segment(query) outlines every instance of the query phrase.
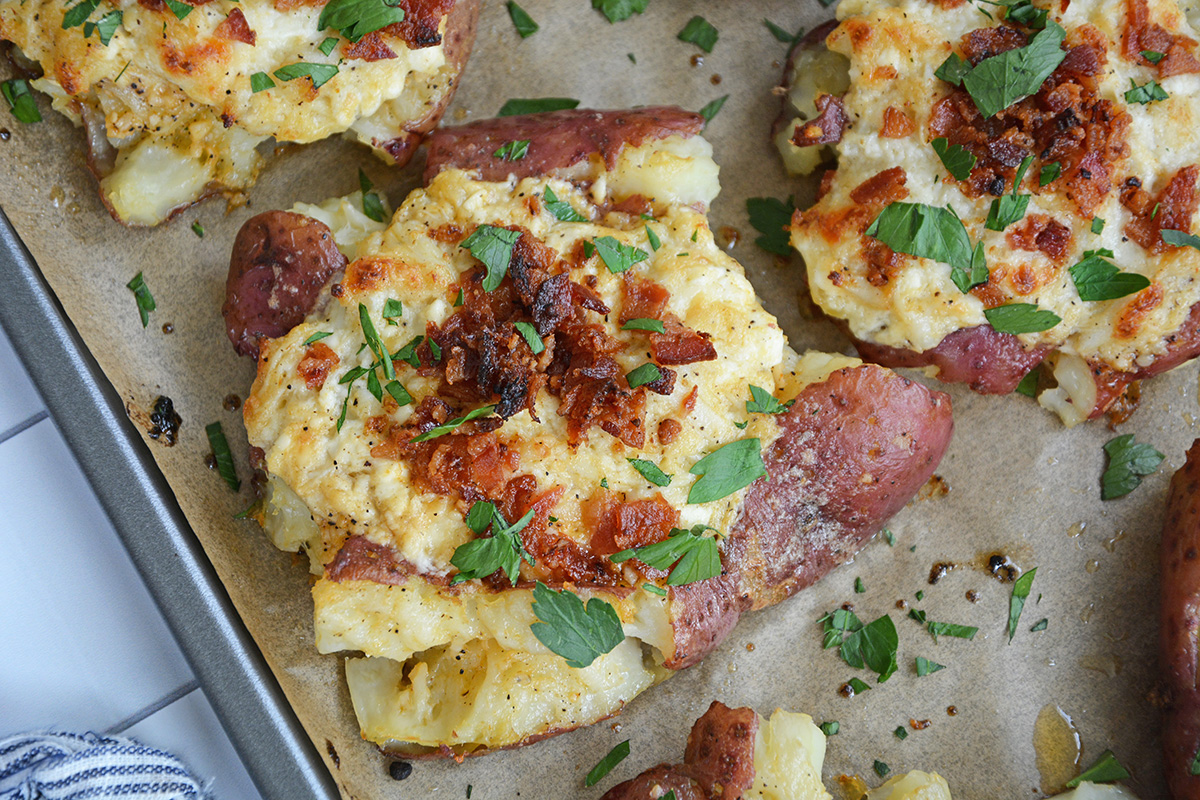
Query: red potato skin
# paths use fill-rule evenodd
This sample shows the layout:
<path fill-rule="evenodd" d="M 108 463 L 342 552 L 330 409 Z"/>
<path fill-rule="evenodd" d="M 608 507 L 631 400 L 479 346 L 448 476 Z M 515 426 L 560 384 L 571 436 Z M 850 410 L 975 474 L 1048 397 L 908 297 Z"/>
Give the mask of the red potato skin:
<path fill-rule="evenodd" d="M 754 783 L 754 748 L 760 718 L 753 710 L 745 707 L 731 709 L 715 700 L 694 725 L 689 736 L 683 764 L 662 764 L 648 770 L 635 778 L 617 785 L 604 794 L 601 800 L 658 800 L 669 790 L 674 790 L 678 800 L 739 800 Z"/>
<path fill-rule="evenodd" d="M 281 211 L 269 211 L 251 218 L 240 229 L 233 246 L 226 286 L 226 297 L 222 310 L 228 336 L 238 354 L 258 358 L 259 338 L 275 338 L 283 335 L 301 322 L 314 308 L 329 278 L 346 267 L 346 259 L 337 248 L 331 230 L 323 223 L 304 215 Z"/>
<path fill-rule="evenodd" d="M 1166 777 L 1170 795 L 1175 800 L 1200 800 L 1200 777 L 1191 775 L 1190 768 L 1200 746 L 1200 688 L 1196 683 L 1199 657 L 1197 637 L 1200 632 L 1200 442 L 1198 438 L 1188 451 L 1186 461 L 1171 480 L 1160 552 L 1161 578 L 1160 662 L 1170 699 L 1163 726 L 1163 742 Z"/>
<path fill-rule="evenodd" d="M 825 22 L 809 31 L 790 48 L 781 79 L 780 83 L 776 90 L 781 98 L 781 108 L 779 114 L 773 123 L 771 132 L 772 138 L 778 133 L 781 127 L 794 119 L 788 97 L 788 93 L 791 88 L 789 79 L 792 72 L 797 54 L 804 50 L 816 47 L 823 47 L 828 36 L 838 25 L 838 21 L 834 19 Z"/>
<path fill-rule="evenodd" d="M 1052 348 L 1043 346 L 1027 351 L 1015 335 L 997 332 L 988 325 L 958 330 L 948 335 L 934 348 L 921 352 L 881 345 L 854 338 L 855 347 L 863 359 L 891 368 L 935 366 L 939 369 L 938 378 L 944 382 L 966 382 L 973 391 L 983 394 L 1005 394 L 1014 391 L 1023 377 L 1043 360 Z"/>
<path fill-rule="evenodd" d="M 484 181 L 504 181 L 511 175 L 521 178 L 536 176 L 578 177 L 570 171 L 574 167 L 586 167 L 591 156 L 600 155 L 610 169 L 626 146 L 637 147 L 646 141 L 666 138 L 673 135 L 694 136 L 703 129 L 704 121 L 700 115 L 671 105 L 627 110 L 599 111 L 578 109 L 492 119 L 461 126 L 441 128 L 430 137 L 424 181 L 428 183 L 438 172 L 453 168 L 476 171 Z M 526 157 L 513 161 L 495 157 L 495 151 L 503 145 L 516 140 L 530 140 Z"/>

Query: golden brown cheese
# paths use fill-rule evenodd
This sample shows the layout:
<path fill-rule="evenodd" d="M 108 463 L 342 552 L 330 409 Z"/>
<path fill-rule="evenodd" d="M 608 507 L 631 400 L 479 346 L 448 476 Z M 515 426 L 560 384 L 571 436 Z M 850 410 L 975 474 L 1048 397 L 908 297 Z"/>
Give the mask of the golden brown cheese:
<path fill-rule="evenodd" d="M 236 193 L 252 185 L 264 161 L 254 147 L 269 138 L 305 144 L 347 130 L 364 143 L 378 148 L 402 133 L 404 122 L 422 118 L 454 82 L 442 43 L 414 48 L 398 35 L 376 33 L 396 57 L 370 61 L 351 57 L 349 41 L 316 26 L 323 4 L 224 0 L 180 7 L 191 10 L 180 20 L 162 1 L 102 0 L 88 18 L 91 24 L 119 11 L 121 21 L 105 46 L 96 31 L 86 38 L 83 24 L 63 30 L 63 20 L 72 4 L 58 0 L 0 0 L 0 39 L 12 41 L 24 57 L 38 63 L 45 73 L 32 86 L 50 95 L 54 108 L 90 130 L 93 169 L 102 174 L 102 195 L 117 219 L 132 225 L 154 225 L 204 195 L 215 192 Z M 278 68 L 301 63 L 338 67 L 337 74 L 317 90 L 308 77 L 287 81 L 270 77 Z M 276 85 L 254 93 L 250 80 L 259 73 Z M 318 48 L 331 35 L 338 41 L 328 56 Z"/>
<path fill-rule="evenodd" d="M 321 652 L 358 651 L 365 657 L 347 660 L 347 680 L 364 735 L 392 750 L 450 747 L 456 752 L 508 746 L 596 721 L 619 711 L 631 698 L 671 673 L 662 666 L 676 651 L 667 598 L 641 588 L 647 577 L 614 569 L 615 580 L 576 591 L 611 603 L 622 622 L 625 641 L 584 669 L 572 668 L 532 636 L 532 596 L 527 584 L 497 592 L 486 580 L 449 588 L 454 550 L 476 537 L 463 521 L 470 504 L 461 491 L 429 492 L 415 478 L 413 462 L 380 450 L 382 422 L 403 426 L 439 388 L 441 379 L 397 360 L 397 377 L 415 401 L 403 406 L 377 400 L 360 379 L 348 391 L 340 376 L 373 360 L 364 344 L 358 304 L 364 305 L 390 353 L 456 314 L 456 290 L 479 266 L 461 242 L 481 225 L 517 226 L 561 259 L 570 279 L 594 294 L 612 313 L 584 312 L 620 347 L 613 355 L 625 373 L 648 361 L 648 335 L 619 329 L 627 277 L 655 282 L 670 293 L 668 312 L 690 329 L 710 335 L 716 359 L 671 366 L 677 374 L 669 394 L 645 393 L 644 446 L 635 449 L 597 426 L 572 448 L 557 395 L 541 390 L 532 409 L 510 416 L 493 434 L 552 506 L 542 509 L 555 535 L 584 553 L 593 554 L 594 499 L 612 494 L 630 503 L 665 502 L 684 529 L 699 524 L 728 533 L 746 490 L 703 504 L 687 504 L 691 465 L 723 444 L 754 436 L 767 447 L 780 433 L 772 416 L 745 413 L 751 383 L 785 399 L 856 360 L 821 354 L 796 355 L 758 301 L 740 266 L 717 246 L 701 211 L 718 191 L 711 149 L 703 140 L 674 137 L 624 152 L 613 170 L 599 175 L 588 191 L 556 178 L 484 183 L 457 169 L 443 172 L 405 201 L 386 226 L 365 221 L 352 199 L 296 209 L 326 221 L 351 262 L 323 308 L 283 337 L 264 343 L 245 415 L 251 445 L 262 448 L 271 483 L 262 523 L 281 548 L 307 551 L 319 579 L 314 589 L 317 643 Z M 584 244 L 607 235 L 648 255 L 622 275 L 613 274 Z M 377 560 L 370 575 L 329 566 L 347 541 Z M 321 331 L 321 360 L 336 364 L 322 382 L 309 381 L 301 367 L 315 350 L 303 343 Z M 649 459 L 673 478 L 667 487 L 654 486 L 629 464 L 628 458 Z M 636 193 L 651 200 L 652 219 L 615 209 L 610 200 Z M 584 222 L 561 222 L 544 205 L 548 191 L 583 215 Z M 384 304 L 392 298 L 404 306 L 394 326 L 383 323 Z"/>
<path fill-rule="evenodd" d="M 956 110 L 955 88 L 933 74 L 952 52 L 962 54 L 975 35 L 979 54 L 1002 51 L 1007 33 L 975 32 L 1000 25 L 981 15 L 975 5 L 911 0 L 845 0 L 838 8 L 839 25 L 827 39 L 829 50 L 849 62 L 849 88 L 842 99 L 852 124 L 835 148 L 839 167 L 823 184 L 819 202 L 794 220 L 792 242 L 804 257 L 814 298 L 825 312 L 846 323 L 854 337 L 874 343 L 921 352 L 935 347 L 952 332 L 985 324 L 984 309 L 1011 303 L 1029 303 L 1055 313 L 1063 321 L 1046 331 L 1019 335 L 1026 349 L 1048 346 L 1059 386 L 1042 393 L 1041 402 L 1072 424 L 1088 416 L 1096 390 L 1086 376 L 1089 361 L 1129 373 L 1161 356 L 1200 296 L 1200 252 L 1188 247 L 1153 246 L 1160 227 L 1196 228 L 1194 184 L 1200 159 L 1200 76 L 1189 63 L 1198 37 L 1173 0 L 1080 0 L 1051 6 L 1049 15 L 1067 30 L 1066 49 L 1086 44 L 1095 63 L 1073 65 L 1090 74 L 1046 97 L 1044 105 L 1070 104 L 1090 121 L 1085 145 L 1050 150 L 1055 130 L 1010 134 L 1012 145 L 1038 150 L 1020 191 L 1032 195 L 1024 220 L 999 233 L 984 226 L 994 195 L 1011 191 L 1015 164 L 982 159 L 965 183 L 952 179 L 929 142 L 939 136 L 964 142 L 970 132 Z M 951 207 L 962 220 L 972 243 L 983 242 L 990 274 L 988 283 L 964 295 L 951 281 L 949 265 L 893 252 L 862 234 L 885 205 L 894 201 Z M 1152 285 L 1140 293 L 1108 301 L 1082 302 L 1068 271 L 1088 250 L 1109 249 L 1119 269 L 1147 276 Z M 1174 62 L 1153 65 L 1125 43 L 1132 29 L 1147 42 L 1176 54 Z M 1170 97 L 1143 105 L 1124 100 L 1132 79 L 1139 86 L 1155 79 Z M 1040 169 L 1057 160 L 1063 166 L 1063 177 L 1040 188 Z M 910 134 L 889 137 L 887 126 L 900 113 L 915 126 Z M 1014 159 L 1003 141 L 982 136 L 1001 161 Z M 1093 232 L 1093 219 L 1103 220 L 1103 232 Z"/>

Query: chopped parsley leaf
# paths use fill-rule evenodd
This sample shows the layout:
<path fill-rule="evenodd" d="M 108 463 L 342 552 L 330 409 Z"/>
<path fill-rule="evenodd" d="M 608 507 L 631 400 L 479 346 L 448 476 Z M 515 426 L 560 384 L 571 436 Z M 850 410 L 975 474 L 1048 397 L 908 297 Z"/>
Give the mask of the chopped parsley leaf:
<path fill-rule="evenodd" d="M 655 569 L 664 571 L 671 570 L 666 583 L 670 586 L 680 586 L 714 577 L 721 574 L 720 552 L 715 538 L 703 535 L 712 528 L 701 524 L 694 526 L 691 530 L 673 529 L 666 539 L 646 546 L 624 550 L 609 556 L 611 562 L 618 563 L 634 558 Z"/>
<path fill-rule="evenodd" d="M 643 318 L 637 318 L 629 320 L 623 324 L 621 330 L 635 330 L 648 331 L 661 334 L 665 332 L 664 324 L 659 319 Z"/>
<path fill-rule="evenodd" d="M 514 140 L 506 143 L 496 150 L 492 155 L 500 160 L 514 161 L 522 159 L 527 155 L 530 143 L 530 140 Z"/>
<path fill-rule="evenodd" d="M 256 93 L 267 90 L 276 86 L 275 82 L 271 78 L 266 72 L 255 72 L 250 77 L 250 82 L 252 93 Z"/>
<path fill-rule="evenodd" d="M 873 769 L 879 777 L 884 777 L 891 771 L 890 767 L 885 763 L 877 759 L 874 760 Z"/>
<path fill-rule="evenodd" d="M 305 346 L 309 345 L 328 337 L 332 335 L 332 331 L 318 331 L 307 338 L 302 344 Z"/>
<path fill-rule="evenodd" d="M 1030 628 L 1030 632 L 1038 632 L 1046 630 L 1048 625 L 1048 618 L 1043 618 L 1037 622 Z"/>
<path fill-rule="evenodd" d="M 330 36 L 325 38 L 318 47 L 318 50 L 324 55 L 329 56 L 336 46 L 339 38 Z"/>
<path fill-rule="evenodd" d="M 199 221 L 194 221 L 190 227 L 193 233 L 199 238 L 203 238 L 205 234 L 205 230 Z"/>
<path fill-rule="evenodd" d="M 193 10 L 193 6 L 178 0 L 164 0 L 165 3 L 177 19 L 182 20 L 186 18 Z"/>
<path fill-rule="evenodd" d="M 951 267 L 951 279 L 959 290 L 965 293 L 973 287 L 986 282 L 988 275 L 982 243 L 972 246 L 965 227 L 957 215 L 950 209 L 921 204 L 894 202 L 886 206 L 865 232 L 898 252 L 947 264 Z"/>
<path fill-rule="evenodd" d="M 644 385 L 652 383 L 658 380 L 662 377 L 662 371 L 655 365 L 649 362 L 639 366 L 627 374 L 626 378 L 630 388 L 637 388 Z"/>
<path fill-rule="evenodd" d="M 1063 60 L 1066 54 L 1060 47 L 1066 35 L 1063 27 L 1052 20 L 1047 20 L 1046 27 L 1031 39 L 1028 45 L 986 58 L 962 75 L 962 84 L 983 116 L 989 118 L 1038 90 L 1046 79 Z"/>
<path fill-rule="evenodd" d="M 1130 777 L 1128 770 L 1120 764 L 1111 750 L 1105 750 L 1092 765 L 1076 777 L 1066 783 L 1066 788 L 1075 788 L 1083 782 L 1104 783 L 1110 783 Z"/>
<path fill-rule="evenodd" d="M 1061 322 L 1061 318 L 1052 311 L 1041 309 L 1034 304 L 1024 303 L 1012 303 L 984 310 L 984 315 L 988 322 L 996 332 L 1017 334 L 1038 332 L 1050 329 Z"/>
<path fill-rule="evenodd" d="M 403 309 L 402 302 L 393 298 L 388 298 L 383 305 L 382 316 L 387 324 L 393 326 L 398 326 L 399 324 L 396 320 L 403 316 Z"/>
<path fill-rule="evenodd" d="M 919 656 L 915 660 L 916 673 L 919 677 L 923 677 L 945 668 L 945 666 Z"/>
<path fill-rule="evenodd" d="M 1145 105 L 1155 101 L 1165 100 L 1169 98 L 1168 93 L 1156 82 L 1152 80 L 1139 87 L 1131 77 L 1130 82 L 1131 88 L 1124 93 L 1124 99 L 1129 103 L 1136 103 Z"/>
<path fill-rule="evenodd" d="M 121 26 L 123 18 L 123 11 L 117 10 L 105 14 L 97 23 L 85 22 L 84 27 L 84 38 L 89 38 L 95 32 L 103 46 L 108 46 L 117 29 Z"/>
<path fill-rule="evenodd" d="M 10 79 L 0 83 L 0 92 L 3 96 L 12 114 L 18 121 L 28 124 L 40 122 L 42 117 L 32 94 L 28 81 L 21 79 Z"/>
<path fill-rule="evenodd" d="M 149 313 L 156 310 L 156 302 L 144 280 L 143 274 L 140 270 L 125 286 L 133 292 L 143 329 L 148 326 Z"/>
<path fill-rule="evenodd" d="M 553 590 L 538 580 L 533 592 L 533 611 L 539 622 L 531 624 L 531 630 L 536 638 L 551 651 L 564 658 L 569 666 L 576 668 L 586 668 L 598 657 L 611 651 L 625 639 L 620 619 L 612 605 L 598 598 L 592 598 L 585 604 L 574 592 Z"/>
<path fill-rule="evenodd" d="M 764 24 L 770 32 L 779 42 L 791 45 L 798 41 L 804 35 L 804 27 L 799 28 L 794 34 L 789 32 L 778 25 L 767 19 L 763 19 Z"/>
<path fill-rule="evenodd" d="M 645 12 L 649 0 L 592 0 L 592 7 L 598 10 L 607 18 L 610 23 L 614 23 L 625 20 L 633 15 Z"/>
<path fill-rule="evenodd" d="M 317 64 L 305 62 L 298 62 L 281 67 L 273 72 L 274 77 L 282 81 L 289 81 L 304 77 L 308 77 L 311 81 L 313 88 L 318 89 L 339 73 L 337 65 Z"/>
<path fill-rule="evenodd" d="M 595 252 L 611 273 L 616 274 L 623 272 L 629 269 L 635 264 L 646 260 L 650 257 L 648 253 L 638 248 L 623 244 L 613 237 L 609 236 L 601 236 L 592 240 L 591 244 Z M 585 253 L 589 250 L 585 246 Z"/>
<path fill-rule="evenodd" d="M 670 484 L 673 476 L 666 474 L 655 464 L 649 460 L 639 459 L 627 458 L 628 463 L 643 476 L 646 480 L 655 485 L 662 487 Z"/>
<path fill-rule="evenodd" d="M 1056 161 L 1043 166 L 1039 173 L 1039 186 L 1043 187 L 1056 180 L 1061 177 L 1061 163 Z"/>
<path fill-rule="evenodd" d="M 677 36 L 679 40 L 694 44 L 707 53 L 711 53 L 718 39 L 718 31 L 714 26 L 701 16 L 697 15 L 691 18 Z"/>
<path fill-rule="evenodd" d="M 235 492 L 239 491 L 241 483 L 237 476 L 235 464 L 220 422 L 216 421 L 206 426 L 205 430 L 217 470 L 230 489 Z"/>
<path fill-rule="evenodd" d="M 1103 218 L 1096 217 L 1091 220 L 1091 232 L 1098 234 L 1102 233 L 1106 224 Z"/>
<path fill-rule="evenodd" d="M 895 547 L 895 535 L 890 529 L 884 528 L 882 532 L 887 542 L 890 547 Z"/>
<path fill-rule="evenodd" d="M 463 416 L 451 420 L 415 437 L 410 441 L 418 443 L 442 436 L 453 431 L 466 422 L 479 418 L 492 415 L 496 409 L 495 405 L 489 405 L 475 409 Z"/>
<path fill-rule="evenodd" d="M 861 577 L 856 577 L 854 583 L 854 592 L 860 594 L 865 593 L 866 589 Z"/>
<path fill-rule="evenodd" d="M 854 694 L 859 694 L 871 689 L 871 686 L 860 679 L 856 677 L 852 677 L 847 683 Z"/>
<path fill-rule="evenodd" d="M 1085 301 L 1103 301 L 1123 297 L 1140 291 L 1150 285 L 1149 279 L 1143 275 L 1120 271 L 1110 260 L 1113 256 L 1113 251 L 1105 249 L 1084 251 L 1083 259 L 1068 270 L 1081 299 Z"/>
<path fill-rule="evenodd" d="M 1127 495 L 1139 486 L 1143 476 L 1152 474 L 1159 468 L 1165 456 L 1147 443 L 1135 443 L 1133 434 L 1126 434 L 1112 439 L 1103 446 L 1108 458 L 1108 465 L 1101 478 L 1102 500 L 1114 499 Z"/>
<path fill-rule="evenodd" d="M 762 235 L 756 238 L 755 244 L 768 252 L 782 256 L 789 256 L 791 251 L 788 227 L 791 223 L 792 215 L 796 209 L 792 197 L 782 201 L 774 198 L 766 197 L 747 198 L 746 207 L 750 223 Z"/>
<path fill-rule="evenodd" d="M 705 121 L 705 128 L 719 112 L 729 97 L 728 94 L 710 102 L 700 109 L 699 113 Z"/>
<path fill-rule="evenodd" d="M 701 504 L 721 499 L 749 485 L 767 473 L 761 454 L 761 441 L 757 438 L 749 438 L 728 443 L 700 459 L 688 470 L 691 474 L 701 476 L 690 488 L 687 499 L 688 504 Z"/>
<path fill-rule="evenodd" d="M 963 79 L 971 70 L 971 64 L 953 52 L 935 71 L 935 77 L 957 86 L 961 86 Z"/>
<path fill-rule="evenodd" d="M 1038 380 L 1038 368 L 1034 367 L 1024 376 L 1015 389 L 1016 392 L 1031 398 L 1036 396 Z"/>
<path fill-rule="evenodd" d="M 644 583 L 642 588 L 646 591 L 665 598 L 669 594 L 668 590 L 650 583 Z"/>
<path fill-rule="evenodd" d="M 490 524 L 493 536 L 474 539 L 456 548 L 450 561 L 459 571 L 452 581 L 452 586 L 468 580 L 485 578 L 502 569 L 512 585 L 516 585 L 521 561 L 525 560 L 532 565 L 534 560 L 525 549 L 519 534 L 532 520 L 536 512 L 532 509 L 510 526 L 491 502 L 476 501 L 468 513 L 467 524 L 477 536 L 483 533 Z"/>
<path fill-rule="evenodd" d="M 938 636 L 941 635 L 972 640 L 978 631 L 978 627 L 960 625 L 956 624 L 930 621 L 927 624 L 927 629 L 936 642 Z"/>
<path fill-rule="evenodd" d="M 1020 164 L 1014 178 L 1012 193 L 1004 195 L 992 201 L 984 227 L 994 231 L 1002 231 L 1007 227 L 1022 219 L 1026 212 L 1030 199 L 1029 195 L 1017 194 L 1026 173 L 1033 160 L 1033 156 L 1027 156 Z"/>
<path fill-rule="evenodd" d="M 1013 640 L 1025 602 L 1030 592 L 1031 586 L 1037 571 L 1036 567 L 1026 572 L 1014 582 L 1010 602 L 1008 625 L 1009 643 Z"/>
<path fill-rule="evenodd" d="M 836 721 L 827 721 L 822 723 L 818 726 L 822 733 L 826 736 L 838 735 L 840 729 L 840 723 Z"/>
<path fill-rule="evenodd" d="M 520 236 L 520 232 L 488 225 L 481 225 L 459 246 L 470 251 L 473 256 L 485 265 L 487 272 L 482 284 L 485 291 L 491 292 L 498 288 L 505 276 L 512 258 L 513 249 Z"/>
<path fill-rule="evenodd" d="M 950 145 L 948 139 L 944 137 L 939 137 L 932 140 L 931 145 L 945 167 L 955 179 L 961 181 L 966 180 L 977 161 L 977 157 L 960 144 Z"/>
<path fill-rule="evenodd" d="M 773 395 L 762 388 L 754 385 L 749 386 L 752 399 L 746 402 L 746 413 L 778 414 L 787 411 L 795 403 L 795 399 L 782 403 L 777 400 Z"/>
<path fill-rule="evenodd" d="M 567 202 L 558 198 L 550 186 L 546 186 L 543 196 L 543 203 L 545 207 L 554 217 L 560 221 L 571 222 L 581 222 L 586 221 L 586 218 L 580 214 Z"/>
<path fill-rule="evenodd" d="M 661 246 L 661 241 L 657 235 L 649 225 L 645 225 L 645 230 L 647 235 L 647 239 L 652 251 L 657 251 Z"/>
<path fill-rule="evenodd" d="M 1180 231 L 1171 229 L 1163 229 L 1160 233 L 1162 240 L 1166 243 L 1175 246 L 1189 246 L 1200 251 L 1200 237 Z"/>
<path fill-rule="evenodd" d="M 83 24 L 98 7 L 100 0 L 83 0 L 68 9 L 64 15 L 61 27 L 64 31 Z M 190 12 L 191 6 L 186 6 Z"/>
<path fill-rule="evenodd" d="M 530 99 L 510 99 L 503 105 L 497 114 L 498 117 L 532 114 L 576 108 L 579 104 L 579 100 L 567 98 L 534 98 Z"/>
<path fill-rule="evenodd" d="M 528 38 L 539 30 L 539 26 L 525 10 L 513 0 L 509 0 L 507 7 L 510 17 L 517 32 L 522 39 Z"/>
<path fill-rule="evenodd" d="M 612 769 L 630 754 L 630 741 L 626 740 L 613 747 L 596 765 L 586 776 L 585 785 L 590 787 L 595 785 L 610 773 Z"/>
<path fill-rule="evenodd" d="M 405 11 L 399 7 L 401 0 L 330 0 L 324 7 L 317 21 L 318 30 L 334 29 L 351 42 L 356 43 L 366 35 L 384 28 L 389 25 L 405 21 Z"/>
<path fill-rule="evenodd" d="M 535 356 L 541 353 L 545 350 L 545 345 L 538 333 L 536 329 L 531 323 L 523 321 L 514 322 L 515 327 L 528 344 Z"/>
<path fill-rule="evenodd" d="M 902 726 L 898 726 L 893 732 L 894 736 L 901 741 L 905 740 L 908 736 L 907 730 Z"/>
<path fill-rule="evenodd" d="M 1143 50 L 1140 54 L 1148 61 L 1152 64 L 1158 64 L 1165 56 L 1165 54 L 1161 52 L 1147 50 Z"/>

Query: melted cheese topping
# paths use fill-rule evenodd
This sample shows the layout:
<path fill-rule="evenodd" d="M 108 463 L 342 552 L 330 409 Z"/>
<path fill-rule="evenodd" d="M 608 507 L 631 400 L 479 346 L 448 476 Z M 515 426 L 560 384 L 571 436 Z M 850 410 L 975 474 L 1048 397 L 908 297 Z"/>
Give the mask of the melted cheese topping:
<path fill-rule="evenodd" d="M 707 142 L 675 138 L 623 152 L 614 171 L 595 176 L 588 192 L 562 180 L 528 179 L 488 184 L 460 171 L 446 171 L 408 198 L 386 227 L 363 218 L 355 197 L 295 209 L 326 221 L 350 262 L 339 296 L 283 337 L 264 344 L 257 377 L 244 409 L 251 444 L 263 448 L 270 481 L 261 521 L 279 548 L 306 551 L 318 576 L 351 533 L 390 547 L 417 572 L 394 585 L 321 578 L 314 587 L 316 641 L 321 652 L 356 651 L 365 657 L 347 660 L 347 681 L 365 737 L 395 750 L 449 745 L 459 752 L 511 745 L 615 715 L 634 696 L 671 673 L 659 666 L 676 652 L 669 599 L 638 589 L 592 590 L 581 593 L 611 602 L 622 622 L 625 642 L 583 670 L 571 668 L 532 636 L 532 597 L 525 587 L 494 592 L 475 581 L 445 589 L 454 550 L 475 537 L 464 522 L 462 501 L 422 491 L 411 482 L 408 463 L 370 456 L 376 441 L 366 421 L 385 413 L 402 423 L 417 404 L 386 410 L 359 380 L 350 391 L 344 425 L 336 430 L 347 389 L 336 380 L 354 366 L 368 364 L 357 307 L 364 303 L 391 353 L 452 314 L 455 283 L 479 263 L 458 243 L 480 224 L 519 225 L 564 257 L 595 237 L 611 236 L 650 255 L 629 271 L 670 291 L 669 310 L 688 327 L 711 334 L 719 358 L 681 367 L 671 396 L 647 395 L 645 429 L 649 435 L 663 418 L 678 419 L 683 429 L 669 445 L 650 434 L 639 452 L 596 427 L 573 449 L 555 397 L 543 391 L 537 400 L 538 423 L 526 411 L 507 419 L 497 433 L 544 490 L 557 485 L 566 489 L 551 512 L 555 531 L 591 549 L 580 506 L 604 481 L 631 501 L 661 493 L 681 514 L 680 526 L 703 524 L 728 532 L 746 490 L 704 505 L 687 505 L 691 466 L 708 452 L 735 440 L 758 436 L 765 448 L 778 436 L 777 423 L 758 413 L 740 430 L 751 383 L 785 400 L 857 360 L 815 352 L 801 357 L 788 347 L 774 319 L 762 309 L 740 266 L 716 246 L 701 209 L 717 194 L 716 171 Z M 626 372 L 649 360 L 643 334 L 618 331 L 622 280 L 593 256 L 571 266 L 570 279 L 590 285 L 614 312 L 601 322 L 625 347 L 614 356 Z M 297 372 L 307 338 L 319 330 L 340 361 L 321 387 L 311 390 Z M 654 219 L 606 210 L 609 199 L 636 193 L 655 198 Z M 586 218 L 586 222 L 561 223 L 537 201 L 548 187 Z M 629 457 L 649 458 L 674 477 L 668 487 L 652 486 L 626 462 Z M 418 402 L 438 385 L 397 361 L 397 376 Z M 401 300 L 404 311 L 396 326 L 381 323 L 386 300 Z M 698 398 L 689 414 L 680 409 L 684 398 L 698 386 Z M 661 243 L 653 248 L 647 227 Z"/>
<path fill-rule="evenodd" d="M 1063 321 L 1048 331 L 1020 335 L 1025 346 L 1050 345 L 1066 356 L 1102 361 L 1123 372 L 1152 363 L 1200 297 L 1200 252 L 1184 246 L 1154 256 L 1123 234 L 1133 215 L 1119 202 L 1120 184 L 1129 176 L 1138 176 L 1149 193 L 1155 196 L 1180 168 L 1200 163 L 1200 74 L 1182 74 L 1160 79 L 1152 68 L 1125 61 L 1119 48 L 1126 18 L 1126 0 L 1075 0 L 1061 14 L 1057 3 L 1051 11 L 1075 43 L 1081 26 L 1094 26 L 1107 44 L 1107 63 L 1098 77 L 1100 95 L 1129 114 L 1128 156 L 1115 162 L 1112 188 L 1094 214 L 1106 222 L 1102 234 L 1091 233 L 1091 217 L 1083 217 L 1062 190 L 1033 194 L 1026 215 L 1045 214 L 1072 231 L 1071 241 L 1061 264 L 1038 251 L 1015 250 L 1004 234 L 984 229 L 992 196 L 969 198 L 950 179 L 931 145 L 930 110 L 952 88 L 933 74 L 967 32 L 992 25 L 971 2 L 952 7 L 928 0 L 843 0 L 837 11 L 842 24 L 828 37 L 828 48 L 850 59 L 850 87 L 843 100 L 852 124 L 836 147 L 839 165 L 831 186 L 810 214 L 793 226 L 792 242 L 805 258 L 813 297 L 826 313 L 846 321 L 855 337 L 876 343 L 919 351 L 930 349 L 955 330 L 986 324 L 983 301 L 975 294 L 962 294 L 951 281 L 948 264 L 909 257 L 882 287 L 870 283 L 858 226 L 821 226 L 816 215 L 831 216 L 856 205 L 848 196 L 855 187 L 884 170 L 900 165 L 907 173 L 908 202 L 951 207 L 963 221 L 972 242 L 983 241 L 990 272 L 1006 276 L 991 283 L 997 296 L 987 304 L 1031 303 L 1056 313 Z M 1119 269 L 1144 275 L 1153 283 L 1146 293 L 1100 302 L 1082 302 L 1067 271 L 1088 250 L 1109 248 Z M 1200 39 L 1172 0 L 1149 0 L 1150 19 L 1172 32 Z M 1123 96 L 1133 79 L 1138 85 L 1157 79 L 1171 97 L 1145 105 L 1125 103 Z M 900 139 L 880 136 L 885 108 L 901 109 L 916 124 L 916 132 Z M 1158 290 L 1163 299 L 1141 317 L 1130 334 L 1117 329 L 1129 307 Z M 1030 289 L 1012 276 L 1037 275 L 1036 287 Z M 1035 160 L 1030 172 L 1035 182 L 1042 162 Z M 1021 193 L 1030 193 L 1028 176 Z"/>
<path fill-rule="evenodd" d="M 239 191 L 251 186 L 262 163 L 253 146 L 268 138 L 305 144 L 352 128 L 363 143 L 379 146 L 402 130 L 404 122 L 422 117 L 453 81 L 441 46 L 410 49 L 401 38 L 383 35 L 397 57 L 377 61 L 345 60 L 336 75 L 316 91 L 308 78 L 275 81 L 275 88 L 253 93 L 250 76 L 297 63 L 337 65 L 348 42 L 343 38 L 328 56 L 317 48 L 334 31 L 317 29 L 321 6 L 298 3 L 282 11 L 273 0 L 220 0 L 197 6 L 181 21 L 165 5 L 152 10 L 133 0 L 104 0 L 88 19 L 93 22 L 118 9 L 122 22 L 106 47 L 95 34 L 85 39 L 83 26 L 61 29 L 69 4 L 60 0 L 0 0 L 0 38 L 14 42 L 26 58 L 39 62 L 46 74 L 32 85 L 51 96 L 54 108 L 79 123 L 90 115 L 119 154 L 102 187 L 107 202 L 125 223 L 152 226 L 210 190 Z M 217 35 L 217 27 L 237 8 L 256 37 L 254 46 Z"/>

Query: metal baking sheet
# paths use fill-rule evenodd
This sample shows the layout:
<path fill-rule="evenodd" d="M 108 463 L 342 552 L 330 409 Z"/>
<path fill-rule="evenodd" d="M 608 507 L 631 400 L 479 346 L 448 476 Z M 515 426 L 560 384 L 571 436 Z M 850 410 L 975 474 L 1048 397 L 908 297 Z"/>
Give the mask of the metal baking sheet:
<path fill-rule="evenodd" d="M 6 332 L 151 593 L 264 800 L 295 800 L 307 797 L 336 800 L 338 790 L 229 599 L 142 438 L 127 417 L 124 405 L 79 337 L 0 206 L 0 326 Z"/>

